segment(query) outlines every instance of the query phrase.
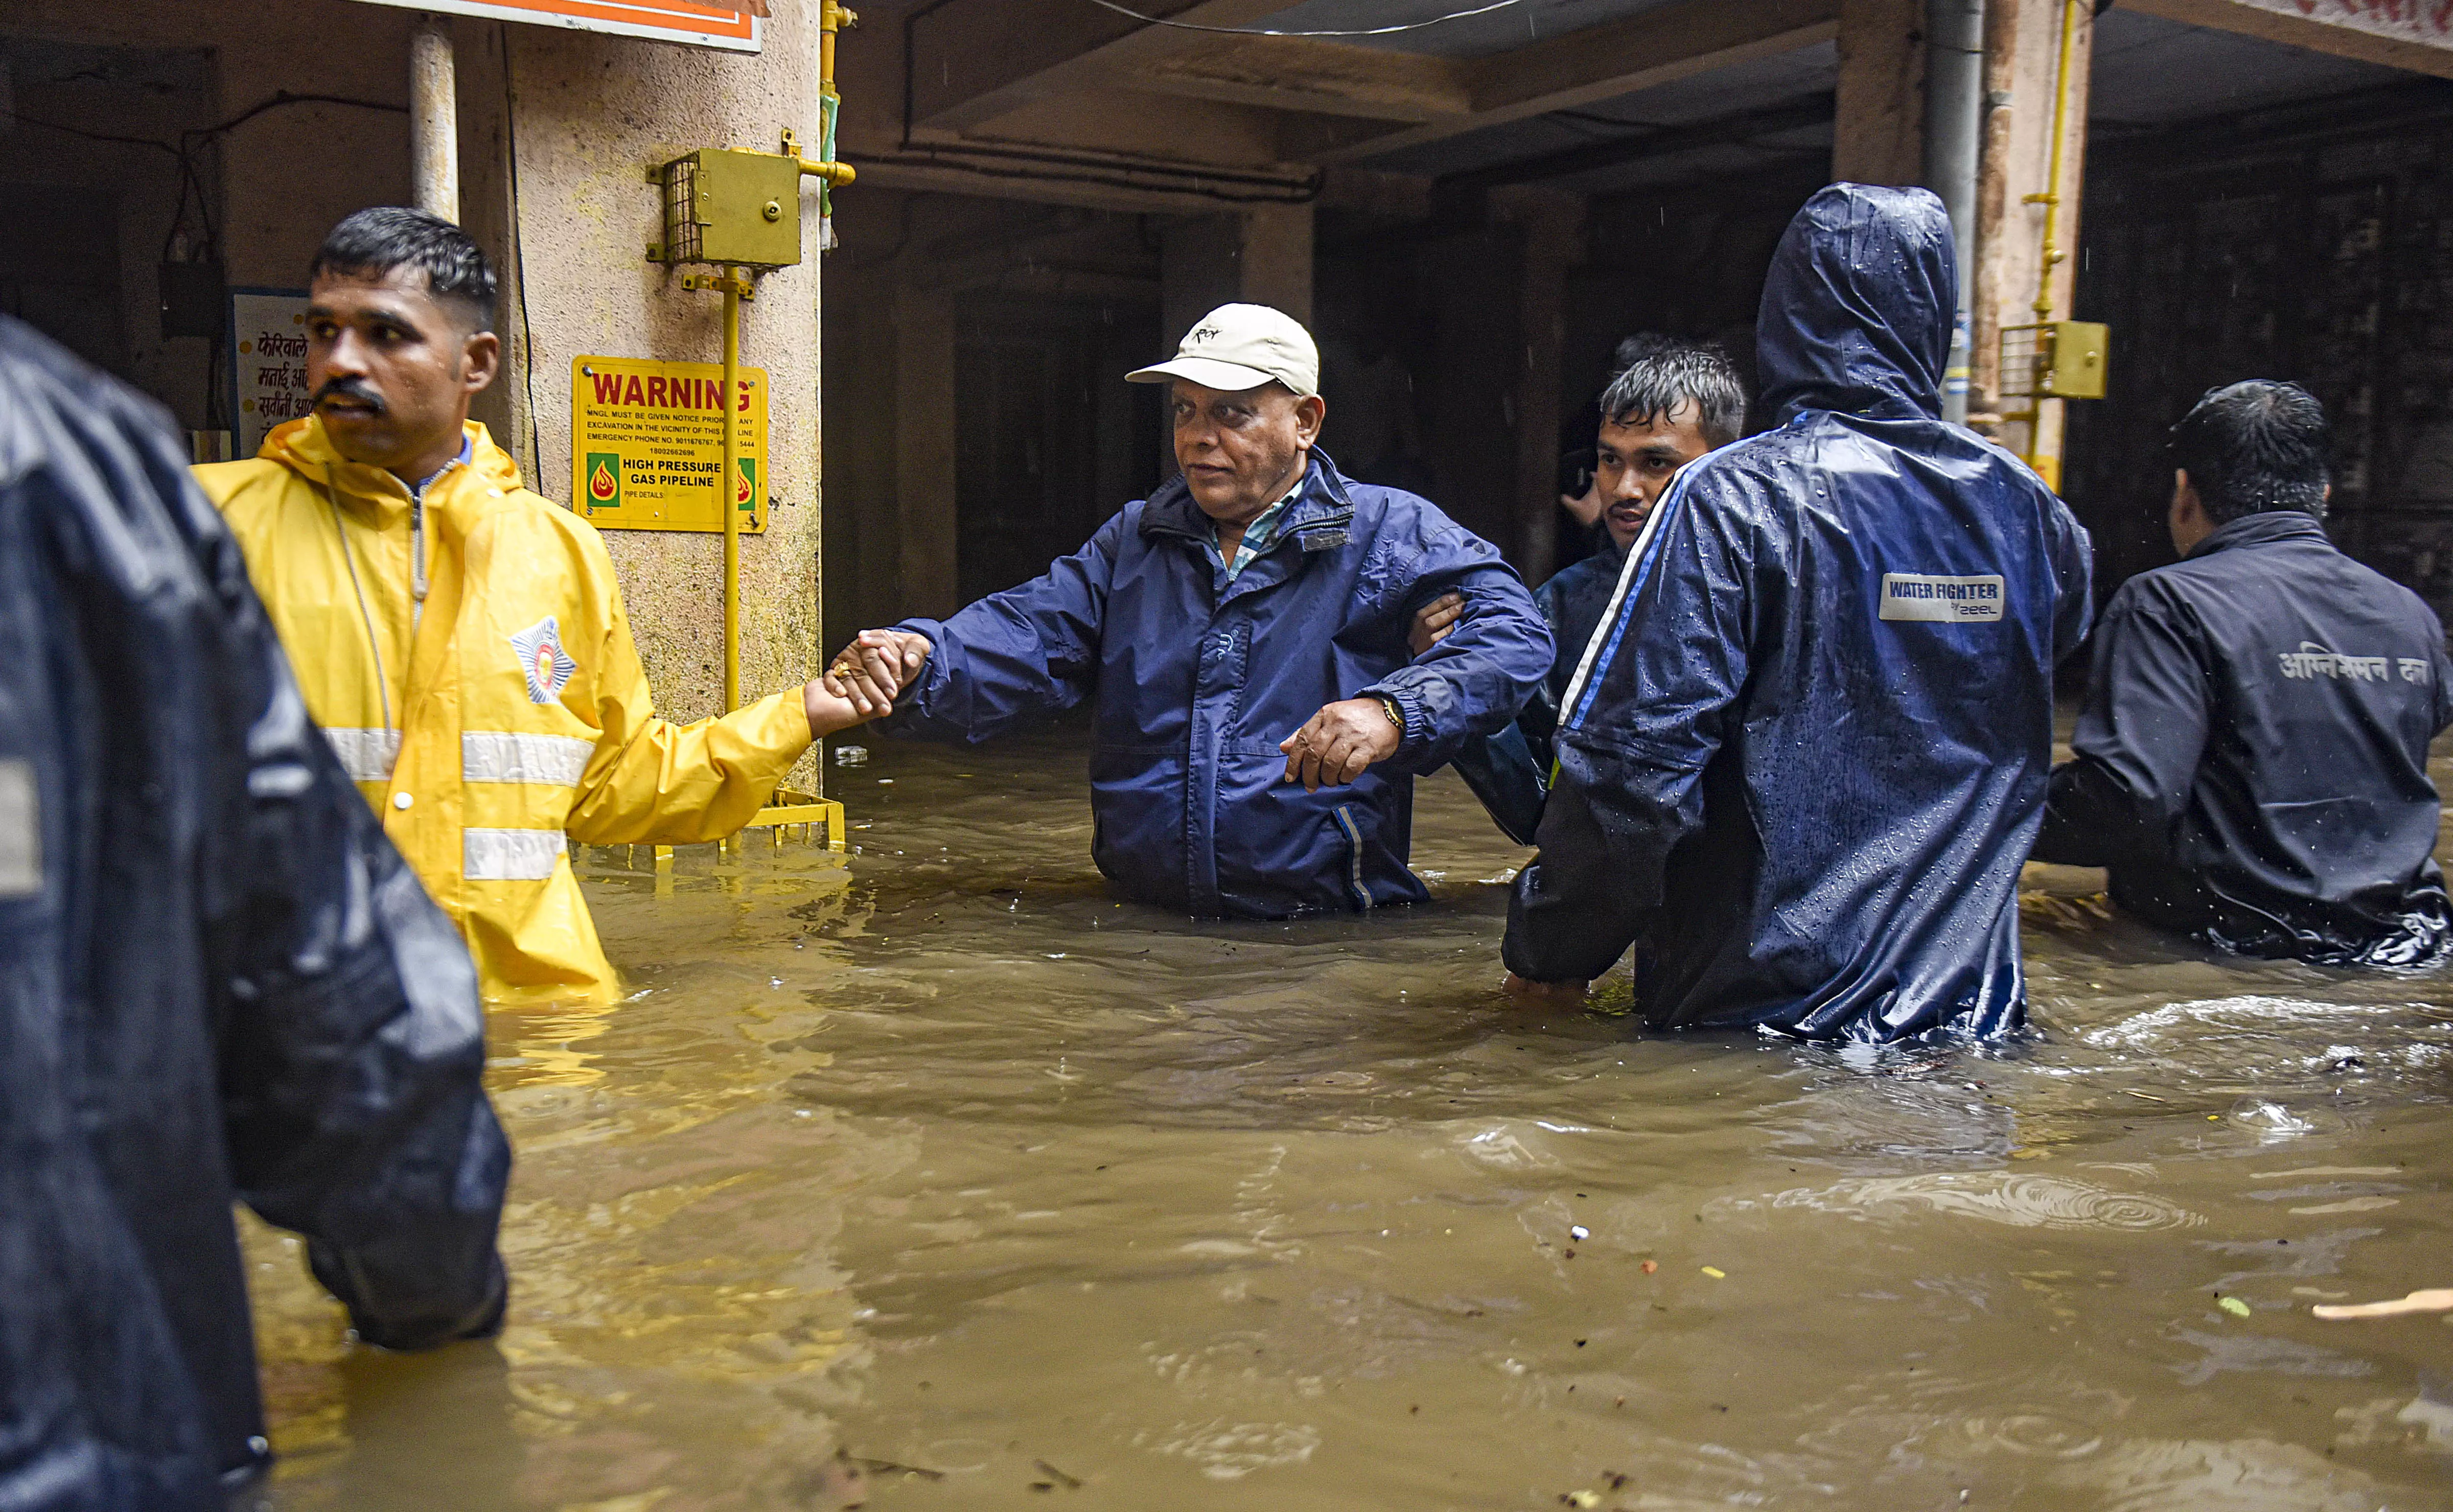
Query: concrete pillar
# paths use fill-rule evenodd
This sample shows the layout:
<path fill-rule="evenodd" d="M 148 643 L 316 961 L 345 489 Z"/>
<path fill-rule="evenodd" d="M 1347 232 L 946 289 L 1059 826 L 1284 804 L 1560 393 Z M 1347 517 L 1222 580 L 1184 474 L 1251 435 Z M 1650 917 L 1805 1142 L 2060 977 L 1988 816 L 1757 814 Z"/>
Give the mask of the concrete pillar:
<path fill-rule="evenodd" d="M 2042 268 L 2044 207 L 2028 199 L 2044 191 L 2049 172 L 2064 4 L 2076 26 L 2063 146 L 2055 242 L 2067 254 L 2052 270 L 2048 300 L 2054 320 L 2073 318 L 2092 39 L 2093 7 L 2084 0 L 1990 0 L 1986 30 L 1987 123 L 1978 197 L 1978 262 L 1972 312 L 1975 328 L 1971 366 L 1970 419 L 2014 450 L 2037 457 L 2047 482 L 2058 487 L 2064 402 L 2047 401 L 2034 425 L 2002 422 L 2000 346 L 2002 328 L 2036 323 Z"/>
<path fill-rule="evenodd" d="M 416 208 L 456 224 L 460 221 L 460 197 L 456 71 L 449 19 L 429 14 L 420 18 L 410 35 L 411 172 Z"/>
<path fill-rule="evenodd" d="M 1838 44 L 1839 61 L 1832 176 L 1835 181 L 1895 185 L 1922 183 L 1924 167 L 1925 0 L 1841 0 Z"/>
<path fill-rule="evenodd" d="M 1163 323 L 1170 344 L 1218 304 L 1238 301 L 1269 305 L 1308 325 L 1312 314 L 1314 224 L 1309 204 L 1266 204 L 1229 213 L 1170 217 L 1162 232 L 1161 260 Z"/>
<path fill-rule="evenodd" d="M 958 540 L 956 445 L 956 324 L 951 293 L 936 289 L 906 289 L 895 301 L 895 332 L 897 553 L 904 613 L 942 617 L 960 607 L 957 565 Z"/>
<path fill-rule="evenodd" d="M 525 299 L 505 305 L 504 324 L 520 333 L 520 358 L 509 374 L 534 427 L 537 487 L 558 501 L 570 497 L 573 362 L 588 354 L 710 363 L 721 356 L 720 300 L 680 288 L 675 272 L 642 256 L 662 232 L 662 206 L 644 170 L 695 146 L 773 147 L 785 124 L 814 142 L 820 123 L 814 8 L 775 5 L 761 54 L 733 53 L 537 26 L 505 26 L 509 77 L 481 90 L 494 66 L 470 29 L 460 60 L 470 82 L 460 111 L 468 124 L 490 121 L 498 99 L 509 101 L 517 130 L 497 139 L 507 160 L 485 170 L 516 177 L 517 238 L 505 260 L 516 262 Z M 752 696 L 794 686 L 823 668 L 814 578 L 822 534 L 819 504 L 817 195 L 806 186 L 799 196 L 806 259 L 759 278 L 757 298 L 742 308 L 744 362 L 768 372 L 768 529 L 740 541 L 742 687 Z M 719 711 L 722 686 L 721 538 L 712 533 L 609 529 L 605 534 L 661 714 L 684 722 Z M 469 195 L 473 222 L 511 196 Z M 806 791 L 816 780 L 807 766 L 789 781 Z M 495 139 L 480 126 L 471 142 Z"/>
<path fill-rule="evenodd" d="M 1582 197 L 1549 190 L 1501 189 L 1491 192 L 1492 216 L 1521 228 L 1523 254 L 1515 289 L 1523 348 L 1522 363 L 1511 376 L 1516 442 L 1508 540 L 1499 543 L 1528 583 L 1538 584 L 1550 575 L 1557 558 L 1557 476 L 1567 289 L 1570 269 L 1582 260 L 1585 202 Z"/>
<path fill-rule="evenodd" d="M 1311 204 L 1263 204 L 1245 210 L 1240 217 L 1239 297 L 1246 302 L 1270 305 L 1308 326 L 1312 318 L 1313 291 L 1314 215 Z"/>

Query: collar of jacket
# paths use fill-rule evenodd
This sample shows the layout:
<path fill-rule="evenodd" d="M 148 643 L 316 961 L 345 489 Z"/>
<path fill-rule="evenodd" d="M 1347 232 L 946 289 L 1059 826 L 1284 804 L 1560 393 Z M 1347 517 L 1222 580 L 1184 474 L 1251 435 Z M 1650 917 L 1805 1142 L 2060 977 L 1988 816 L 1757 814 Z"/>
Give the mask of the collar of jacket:
<path fill-rule="evenodd" d="M 329 483 L 343 507 L 371 517 L 380 525 L 397 517 L 405 521 L 412 499 L 409 486 L 386 469 L 348 460 L 336 450 L 316 415 L 277 427 L 266 439 L 257 455 L 279 462 L 318 486 Z M 451 465 L 432 481 L 426 500 L 429 510 L 444 511 L 469 498 L 489 503 L 522 487 L 516 464 L 491 438 L 483 424 L 471 421 L 464 424 L 464 438 L 470 459 L 467 466 Z M 481 485 L 473 492 L 463 486 L 463 479 Z"/>
<path fill-rule="evenodd" d="M 2193 560 L 2228 548 L 2311 538 L 2331 545 L 2322 520 L 2298 509 L 2272 509 L 2256 512 L 2220 526 L 2203 540 L 2182 560 Z"/>
<path fill-rule="evenodd" d="M 1306 553 L 1344 546 L 1354 511 L 1346 480 L 1325 451 L 1315 447 L 1300 492 L 1288 506 L 1277 537 L 1263 557 L 1272 555 L 1291 540 Z M 1191 497 L 1187 484 L 1180 473 L 1152 494 L 1145 505 L 1139 527 L 1146 539 L 1175 536 L 1205 544 L 1215 540 L 1213 525 Z"/>

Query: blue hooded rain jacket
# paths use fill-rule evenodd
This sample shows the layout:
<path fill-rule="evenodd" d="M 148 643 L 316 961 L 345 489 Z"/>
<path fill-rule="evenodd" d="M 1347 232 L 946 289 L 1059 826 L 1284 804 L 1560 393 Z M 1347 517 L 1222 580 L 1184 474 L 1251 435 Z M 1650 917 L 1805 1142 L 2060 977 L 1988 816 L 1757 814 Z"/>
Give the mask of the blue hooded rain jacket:
<path fill-rule="evenodd" d="M 1837 185 L 1818 192 L 1788 228 L 1766 280 L 1759 326 L 1764 401 L 1779 428 L 1693 463 L 1672 486 L 1629 557 L 1614 605 L 1566 699 L 1538 861 L 1519 877 L 1505 948 L 1509 968 L 1533 981 L 1586 980 L 1604 973 L 1640 934 L 1652 949 L 1638 990 L 1649 1019 L 1660 1026 L 1760 1025 L 1812 1038 L 1889 1041 L 1936 1029 L 1997 1036 L 2024 1022 L 2015 885 L 2040 821 L 2051 753 L 2053 666 L 2082 639 L 2089 614 L 2090 542 L 2037 475 L 2003 449 L 1937 418 L 1957 291 L 1949 224 L 1940 201 L 1923 190 Z"/>
<path fill-rule="evenodd" d="M 1129 896 L 1203 914 L 1263 918 L 1422 902 L 1428 894 L 1408 867 L 1412 781 L 1508 723 L 1551 666 L 1552 638 L 1521 581 L 1491 547 L 1417 495 L 1347 481 L 1319 449 L 1271 547 L 1228 582 L 1210 524 L 1180 477 L 1109 519 L 1084 547 L 1034 581 L 977 602 L 947 620 L 909 619 L 895 627 L 927 636 L 934 650 L 884 728 L 895 733 L 976 743 L 1093 698 L 1093 860 Z M 1406 721 L 1400 751 L 1349 785 L 1309 792 L 1286 779 L 1280 744 L 1329 702 L 1374 694 L 1394 700 Z M 1454 632 L 1418 659 L 1406 645 L 1415 608 L 1453 587 L 1467 601 Z"/>
<path fill-rule="evenodd" d="M 308 1239 L 308 1261 L 365 1343 L 409 1350 L 494 1332 L 503 1318 L 508 1279 L 495 1243 L 510 1153 L 483 1088 L 484 1029 L 473 965 L 449 920 L 429 901 L 311 721 L 232 537 L 189 476 L 169 413 L 0 315 L 0 1508 L 8 1512 L 222 1512 L 269 1460 L 233 1198 Z"/>

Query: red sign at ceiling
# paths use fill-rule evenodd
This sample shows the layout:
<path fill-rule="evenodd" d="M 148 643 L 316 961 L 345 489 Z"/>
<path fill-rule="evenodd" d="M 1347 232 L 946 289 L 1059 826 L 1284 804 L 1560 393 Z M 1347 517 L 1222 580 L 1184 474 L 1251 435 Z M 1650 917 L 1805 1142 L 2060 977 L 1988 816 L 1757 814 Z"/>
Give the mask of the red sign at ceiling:
<path fill-rule="evenodd" d="M 762 49 L 761 17 L 767 10 L 765 0 L 368 0 L 424 11 L 458 14 L 751 52 Z"/>

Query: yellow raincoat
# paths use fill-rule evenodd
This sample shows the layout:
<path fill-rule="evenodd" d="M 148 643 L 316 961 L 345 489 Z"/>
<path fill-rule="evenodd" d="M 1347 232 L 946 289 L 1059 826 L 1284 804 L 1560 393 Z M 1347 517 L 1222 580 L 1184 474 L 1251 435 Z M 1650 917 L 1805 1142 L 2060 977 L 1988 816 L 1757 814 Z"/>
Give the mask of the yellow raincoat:
<path fill-rule="evenodd" d="M 253 461 L 199 466 L 195 475 L 231 526 L 315 717 L 406 859 L 464 932 L 492 1002 L 608 1001 L 619 992 L 566 853 L 566 835 L 587 844 L 692 843 L 727 836 L 751 818 L 813 738 L 797 688 L 723 717 L 681 727 L 655 717 L 611 563 L 595 528 L 521 485 L 514 463 L 472 422 L 464 457 L 429 485 L 421 509 L 391 473 L 342 459 L 312 416 L 275 428 Z"/>

